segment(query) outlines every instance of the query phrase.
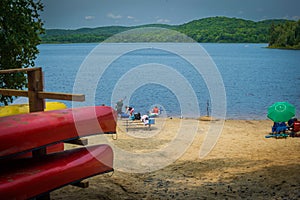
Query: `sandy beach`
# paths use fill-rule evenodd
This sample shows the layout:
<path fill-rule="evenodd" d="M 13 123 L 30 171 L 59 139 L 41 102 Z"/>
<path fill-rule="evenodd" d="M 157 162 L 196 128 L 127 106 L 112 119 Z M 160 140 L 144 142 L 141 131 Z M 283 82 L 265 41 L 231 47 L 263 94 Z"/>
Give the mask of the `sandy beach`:
<path fill-rule="evenodd" d="M 300 138 L 274 139 L 264 137 L 271 131 L 272 121 L 268 120 L 226 120 L 220 136 L 214 148 L 203 158 L 199 158 L 199 151 L 206 137 L 210 136 L 210 128 L 219 121 L 203 121 L 196 119 L 158 118 L 150 131 L 142 127 L 126 130 L 122 121 L 118 121 L 118 140 L 113 140 L 110 135 L 104 136 L 112 144 L 121 149 L 138 154 L 144 154 L 162 149 L 172 141 L 178 132 L 181 123 L 185 124 L 184 130 L 188 135 L 192 130 L 186 127 L 198 125 L 192 142 L 182 156 L 160 169 L 152 171 L 150 166 L 148 172 L 138 173 L 124 171 L 118 166 L 114 173 L 99 175 L 88 179 L 90 187 L 84 189 L 72 186 L 66 186 L 51 193 L 51 199 L 102 199 L 106 200 L 111 199 L 192 199 L 300 199 Z M 88 138 L 91 145 L 98 142 L 99 135 Z M 115 163 L 123 159 L 120 154 L 115 154 Z M 147 164 L 150 164 L 157 161 L 154 159 Z"/>

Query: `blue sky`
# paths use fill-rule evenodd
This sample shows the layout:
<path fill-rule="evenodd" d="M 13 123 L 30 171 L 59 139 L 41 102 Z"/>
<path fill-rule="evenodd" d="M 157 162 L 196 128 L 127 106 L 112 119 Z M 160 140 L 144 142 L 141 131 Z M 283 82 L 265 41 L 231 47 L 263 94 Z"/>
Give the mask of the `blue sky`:
<path fill-rule="evenodd" d="M 267 19 L 291 19 L 296 20 L 300 19 L 300 0 L 41 0 L 44 5 L 44 11 L 40 14 L 45 24 L 45 28 L 58 28 L 75 29 L 85 27 L 94 27 L 118 25 L 125 26 L 130 26 L 157 23 L 176 25 L 185 23 L 197 19 L 215 16 L 223 16 L 241 18 L 256 21 Z"/>

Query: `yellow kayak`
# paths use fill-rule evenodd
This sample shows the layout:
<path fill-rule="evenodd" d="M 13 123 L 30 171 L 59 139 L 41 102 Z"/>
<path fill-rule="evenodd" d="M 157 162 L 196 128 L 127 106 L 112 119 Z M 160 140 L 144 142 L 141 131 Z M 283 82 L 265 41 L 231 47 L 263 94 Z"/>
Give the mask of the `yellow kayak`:
<path fill-rule="evenodd" d="M 13 115 L 29 113 L 29 105 L 27 104 L 14 104 L 12 105 L 4 106 L 0 106 L 0 117 L 9 116 Z M 63 103 L 59 102 L 46 102 L 46 106 L 44 111 L 56 110 L 65 109 L 68 107 Z"/>

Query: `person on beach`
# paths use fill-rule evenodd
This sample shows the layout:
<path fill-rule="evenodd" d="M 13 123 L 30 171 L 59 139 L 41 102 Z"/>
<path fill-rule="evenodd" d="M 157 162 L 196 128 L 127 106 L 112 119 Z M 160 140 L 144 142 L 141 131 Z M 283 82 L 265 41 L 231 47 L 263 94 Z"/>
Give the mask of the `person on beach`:
<path fill-rule="evenodd" d="M 293 118 L 289 120 L 288 123 L 288 127 L 291 131 L 294 127 L 294 122 L 297 121 L 297 118 Z"/>
<path fill-rule="evenodd" d="M 115 107 L 118 115 L 121 115 L 122 113 L 123 101 L 122 97 L 116 104 Z"/>
<path fill-rule="evenodd" d="M 160 111 L 158 107 L 156 105 L 152 110 L 149 115 L 151 116 L 149 117 L 154 117 L 158 116 Z"/>
<path fill-rule="evenodd" d="M 145 125 L 149 124 L 149 116 L 147 115 L 143 115 L 141 118 L 141 120 Z"/>
<path fill-rule="evenodd" d="M 152 111 L 152 113 L 157 114 L 159 114 L 159 110 L 157 106 L 155 106 Z"/>
<path fill-rule="evenodd" d="M 126 113 L 130 115 L 131 116 L 133 116 L 134 110 L 134 108 L 129 106 L 124 107 L 126 108 Z"/>

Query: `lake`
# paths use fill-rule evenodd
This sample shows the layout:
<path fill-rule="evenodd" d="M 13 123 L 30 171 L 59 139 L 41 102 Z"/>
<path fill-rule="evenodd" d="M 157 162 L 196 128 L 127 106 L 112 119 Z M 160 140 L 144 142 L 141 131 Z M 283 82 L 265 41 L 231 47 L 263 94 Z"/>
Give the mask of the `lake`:
<path fill-rule="evenodd" d="M 42 67 L 44 72 L 45 86 L 45 91 L 74 93 L 81 92 L 87 95 L 85 103 L 72 104 L 71 102 L 65 102 L 68 107 L 97 104 L 114 105 L 118 99 L 125 98 L 124 104 L 133 106 L 137 112 L 145 113 L 155 105 L 159 106 L 165 115 L 170 116 L 196 117 L 202 115 L 210 114 L 219 109 L 218 105 L 225 104 L 219 107 L 225 114 L 227 119 L 266 119 L 267 108 L 275 102 L 280 101 L 287 101 L 296 106 L 298 117 L 300 108 L 300 51 L 271 49 L 265 48 L 268 44 L 214 44 L 206 43 L 201 45 L 204 52 L 193 51 L 193 56 L 176 53 L 164 48 L 163 43 L 152 46 L 148 44 L 139 44 L 133 48 L 130 44 L 104 44 L 108 47 L 96 48 L 98 44 L 43 44 L 39 46 L 40 53 L 36 61 L 36 66 Z M 181 43 L 171 44 L 175 51 L 181 49 Z M 191 60 L 196 60 L 203 66 L 194 68 Z M 225 97 L 221 94 L 224 90 Z"/>

